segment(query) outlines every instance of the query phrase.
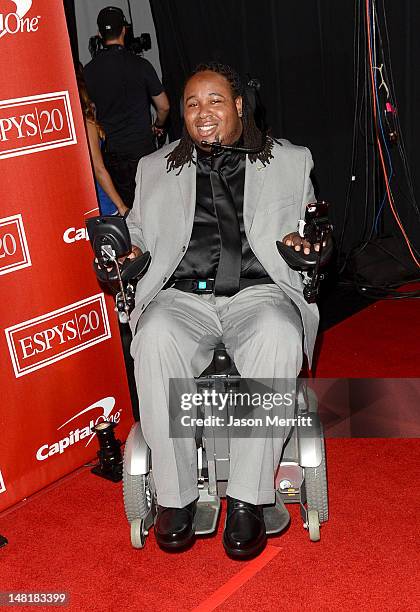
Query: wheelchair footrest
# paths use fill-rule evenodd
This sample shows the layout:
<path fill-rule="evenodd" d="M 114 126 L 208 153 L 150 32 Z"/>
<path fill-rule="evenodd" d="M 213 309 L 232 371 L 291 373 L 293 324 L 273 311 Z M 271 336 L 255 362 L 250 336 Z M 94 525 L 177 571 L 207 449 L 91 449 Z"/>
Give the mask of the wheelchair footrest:
<path fill-rule="evenodd" d="M 290 521 L 290 516 L 279 493 L 276 491 L 276 501 L 274 505 L 264 507 L 263 511 L 264 513 L 264 519 L 266 526 L 266 531 L 267 535 L 272 535 L 280 532 L 287 527 Z"/>
<path fill-rule="evenodd" d="M 203 494 L 202 490 L 198 501 L 195 519 L 195 531 L 196 535 L 207 535 L 212 533 L 216 530 L 218 517 L 220 512 L 220 498 L 217 496 L 212 496 L 207 493 Z"/>

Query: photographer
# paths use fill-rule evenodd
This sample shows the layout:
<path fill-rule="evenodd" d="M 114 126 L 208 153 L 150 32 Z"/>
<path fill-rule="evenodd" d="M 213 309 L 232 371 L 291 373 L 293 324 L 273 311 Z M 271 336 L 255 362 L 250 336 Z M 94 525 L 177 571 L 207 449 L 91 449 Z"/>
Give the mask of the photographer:
<path fill-rule="evenodd" d="M 132 207 L 135 191 L 135 178 L 139 159 L 155 150 L 154 137 L 160 133 L 169 112 L 169 102 L 155 71 L 148 61 L 134 54 L 123 45 L 128 25 L 120 8 L 108 7 L 100 11 L 97 21 L 99 31 L 104 47 L 84 69 L 84 74 L 89 96 L 95 105 L 97 120 L 102 125 L 107 136 L 106 146 L 103 154 L 105 163 L 117 190 L 128 207 Z M 151 102 L 155 106 L 157 115 L 154 125 L 152 127 L 150 109 Z"/>

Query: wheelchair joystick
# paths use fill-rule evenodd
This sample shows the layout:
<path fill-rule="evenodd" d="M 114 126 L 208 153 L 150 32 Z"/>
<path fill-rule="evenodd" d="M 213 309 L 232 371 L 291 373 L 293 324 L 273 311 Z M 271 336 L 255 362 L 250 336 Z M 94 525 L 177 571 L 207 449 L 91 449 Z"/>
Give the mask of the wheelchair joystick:
<path fill-rule="evenodd" d="M 332 226 L 329 222 L 328 217 L 328 210 L 329 204 L 324 201 L 307 204 L 304 220 L 300 220 L 298 225 L 299 235 L 312 245 L 319 244 L 319 251 L 311 250 L 310 254 L 306 254 L 302 251 L 296 251 L 291 247 L 287 246 L 280 241 L 275 242 L 279 253 L 288 265 L 293 269 L 307 273 L 307 278 L 304 286 L 303 293 L 305 300 L 309 303 L 315 302 L 319 293 L 320 282 L 326 278 L 326 271 L 321 271 L 329 262 L 333 253 Z"/>

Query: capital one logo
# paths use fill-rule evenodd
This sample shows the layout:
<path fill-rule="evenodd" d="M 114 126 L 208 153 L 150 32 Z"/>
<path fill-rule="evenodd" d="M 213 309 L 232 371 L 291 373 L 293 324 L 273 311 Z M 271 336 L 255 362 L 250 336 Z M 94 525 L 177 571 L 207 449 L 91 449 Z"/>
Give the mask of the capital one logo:
<path fill-rule="evenodd" d="M 67 244 L 73 244 L 82 241 L 89 241 L 89 236 L 86 227 L 77 228 L 75 227 L 68 227 L 64 232 L 62 237 L 64 242 Z M 100 208 L 96 207 L 84 213 L 85 217 L 93 213 L 98 213 Z"/>
<path fill-rule="evenodd" d="M 65 230 L 63 234 L 63 240 L 66 244 L 70 244 L 78 242 L 82 240 L 89 241 L 88 233 L 86 228 L 82 228 L 70 227 Z"/>
<path fill-rule="evenodd" d="M 0 219 L 0 275 L 6 274 L 31 265 L 31 261 L 27 242 L 21 213 L 13 216 Z"/>
<path fill-rule="evenodd" d="M 109 339 L 111 335 L 105 302 L 104 294 L 98 294 L 27 321 L 22 322 L 5 329 L 5 333 L 13 368 L 16 378 L 26 375 L 73 355 L 92 346 Z"/>
<path fill-rule="evenodd" d="M 71 430 L 58 440 L 52 443 L 45 443 L 39 447 L 36 453 L 36 457 L 38 461 L 42 461 L 56 454 L 63 454 L 66 449 L 87 439 L 85 447 L 89 445 L 95 434 L 90 430 L 97 424 L 104 421 L 111 421 L 115 423 L 120 423 L 121 411 L 118 411 L 112 414 L 116 401 L 114 397 L 105 397 L 95 402 L 86 408 L 76 414 L 56 429 L 59 431 L 70 424 Z M 88 423 L 81 427 L 75 427 L 73 422 L 84 415 L 91 415 L 93 411 L 98 411 L 98 409 L 102 411 L 97 418 L 91 417 Z"/>
<path fill-rule="evenodd" d="M 39 21 L 41 17 L 39 15 L 31 17 L 27 15 L 32 6 L 32 0 L 11 0 L 10 4 L 14 4 L 15 10 L 8 13 L 0 13 L 0 39 L 7 34 L 12 35 L 25 32 L 28 33 L 37 32 L 39 28 Z"/>

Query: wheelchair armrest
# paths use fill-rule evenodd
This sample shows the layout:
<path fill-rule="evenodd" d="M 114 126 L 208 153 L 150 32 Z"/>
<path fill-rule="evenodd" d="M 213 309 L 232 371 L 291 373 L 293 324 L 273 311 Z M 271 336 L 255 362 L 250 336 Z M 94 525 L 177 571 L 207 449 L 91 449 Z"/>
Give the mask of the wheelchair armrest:
<path fill-rule="evenodd" d="M 150 264 L 151 260 L 151 256 L 149 251 L 147 251 L 139 256 L 133 259 L 129 259 L 127 258 L 124 262 L 120 272 L 122 281 L 130 281 L 137 280 L 144 275 L 148 268 Z"/>
<path fill-rule="evenodd" d="M 315 268 L 319 256 L 317 252 L 312 249 L 309 254 L 304 254 L 303 250 L 297 251 L 292 247 L 286 245 L 280 241 L 276 241 L 277 248 L 279 253 L 287 264 L 293 269 L 295 270 L 307 272 Z M 331 259 L 334 247 L 331 235 L 328 235 L 326 239 L 326 245 L 322 248 L 320 261 L 319 263 L 320 267 L 325 267 Z"/>
<path fill-rule="evenodd" d="M 122 282 L 136 281 L 146 272 L 151 260 L 150 252 L 146 251 L 145 253 L 133 259 L 126 258 L 120 269 L 120 273 Z M 97 277 L 101 282 L 110 283 L 118 282 L 118 275 L 115 266 L 109 271 L 106 268 L 100 267 L 98 263 L 94 261 L 94 269 Z"/>

